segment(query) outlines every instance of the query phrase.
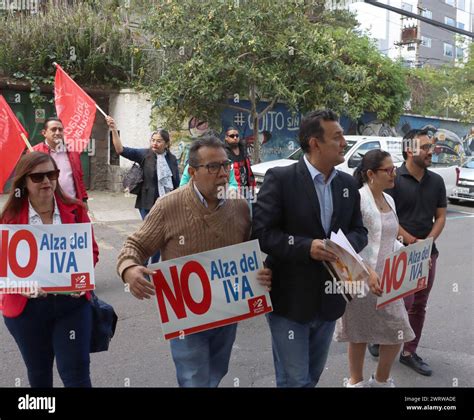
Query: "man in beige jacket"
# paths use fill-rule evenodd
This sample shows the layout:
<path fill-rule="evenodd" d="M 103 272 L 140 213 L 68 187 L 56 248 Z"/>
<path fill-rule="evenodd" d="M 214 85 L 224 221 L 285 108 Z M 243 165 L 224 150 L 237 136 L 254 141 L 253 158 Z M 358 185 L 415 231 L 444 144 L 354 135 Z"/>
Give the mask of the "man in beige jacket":
<path fill-rule="evenodd" d="M 154 286 L 144 277 L 154 273 L 141 264 L 159 250 L 163 261 L 233 245 L 249 240 L 251 224 L 249 206 L 244 199 L 224 199 L 220 195 L 228 182 L 231 164 L 221 141 L 217 137 L 207 136 L 194 142 L 190 149 L 189 158 L 189 172 L 192 178 L 190 183 L 168 194 L 157 201 L 141 227 L 127 239 L 118 258 L 118 272 L 124 282 L 129 285 L 131 293 L 138 299 L 149 299 L 154 293 Z M 216 387 L 227 372 L 232 346 L 235 339 L 237 324 L 230 325 L 170 340 L 171 351 L 177 372 L 178 384 L 183 387 Z M 262 268 L 258 274 L 259 282 L 268 287 L 271 283 L 271 270 Z"/>

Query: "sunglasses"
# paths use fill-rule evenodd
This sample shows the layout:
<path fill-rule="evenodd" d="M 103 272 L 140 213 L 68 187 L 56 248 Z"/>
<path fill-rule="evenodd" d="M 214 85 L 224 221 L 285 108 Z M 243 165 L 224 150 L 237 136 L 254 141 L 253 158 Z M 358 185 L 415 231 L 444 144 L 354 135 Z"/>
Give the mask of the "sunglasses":
<path fill-rule="evenodd" d="M 33 183 L 41 183 L 44 179 L 45 175 L 50 181 L 55 181 L 58 179 L 60 170 L 54 170 L 52 171 L 44 172 L 32 173 L 28 174 L 28 175 Z"/>
<path fill-rule="evenodd" d="M 389 175 L 393 175 L 396 171 L 397 168 L 394 165 L 393 167 L 387 168 L 379 168 L 374 171 L 384 171 Z"/>
<path fill-rule="evenodd" d="M 239 138 L 239 134 L 232 134 L 228 135 L 228 137 L 233 138 Z"/>

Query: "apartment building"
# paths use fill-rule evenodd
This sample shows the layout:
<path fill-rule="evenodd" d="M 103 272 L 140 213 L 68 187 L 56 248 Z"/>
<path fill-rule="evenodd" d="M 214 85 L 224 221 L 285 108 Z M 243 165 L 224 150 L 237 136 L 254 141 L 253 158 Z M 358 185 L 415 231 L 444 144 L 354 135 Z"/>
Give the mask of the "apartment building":
<path fill-rule="evenodd" d="M 343 6 L 356 13 L 362 29 L 374 38 L 380 51 L 393 59 L 402 59 L 408 67 L 421 67 L 427 65 L 438 67 L 444 64 L 464 62 L 467 58 L 469 45 L 472 39 L 418 20 L 405 17 L 397 13 L 359 1 L 350 0 L 341 2 Z M 474 28 L 474 0 L 377 0 L 382 3 L 413 13 L 418 14 L 442 23 L 472 32 Z"/>

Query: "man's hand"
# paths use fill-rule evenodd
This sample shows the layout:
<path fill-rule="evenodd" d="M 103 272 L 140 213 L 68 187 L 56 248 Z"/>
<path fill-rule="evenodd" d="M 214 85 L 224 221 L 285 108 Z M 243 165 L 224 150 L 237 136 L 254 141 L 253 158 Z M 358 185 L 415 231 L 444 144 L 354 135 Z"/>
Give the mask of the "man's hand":
<path fill-rule="evenodd" d="M 123 274 L 123 278 L 124 282 L 130 286 L 130 291 L 134 297 L 140 300 L 149 299 L 153 295 L 155 295 L 155 290 L 153 284 L 145 278 L 145 275 L 152 275 L 156 273 L 155 271 L 147 269 L 146 267 L 137 265 L 138 266 L 133 266 L 125 270 Z"/>
<path fill-rule="evenodd" d="M 257 271 L 257 279 L 260 284 L 265 287 L 267 291 L 271 290 L 272 270 L 268 268 L 264 268 Z"/>
<path fill-rule="evenodd" d="M 316 239 L 312 241 L 310 253 L 311 258 L 319 261 L 323 261 L 336 262 L 338 258 L 336 254 L 326 249 L 325 245 L 323 240 Z"/>

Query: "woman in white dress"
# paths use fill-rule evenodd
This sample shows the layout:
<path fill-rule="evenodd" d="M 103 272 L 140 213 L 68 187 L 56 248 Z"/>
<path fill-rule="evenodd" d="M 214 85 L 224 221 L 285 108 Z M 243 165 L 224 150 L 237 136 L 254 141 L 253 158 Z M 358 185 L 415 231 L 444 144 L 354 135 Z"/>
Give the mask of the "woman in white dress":
<path fill-rule="evenodd" d="M 391 368 L 402 344 L 414 338 L 403 300 L 397 300 L 380 309 L 376 310 L 376 300 L 382 293 L 379 283 L 386 257 L 403 246 L 397 239 L 399 225 L 393 198 L 382 191 L 394 187 L 395 173 L 396 169 L 389 153 L 379 150 L 372 150 L 366 154 L 354 174 L 360 185 L 361 209 L 364 225 L 368 230 L 368 245 L 359 253 L 371 273 L 369 281 L 370 292 L 366 292 L 363 297 L 356 296 L 347 306 L 344 316 L 338 320 L 335 335 L 336 341 L 349 342 L 348 351 L 350 378 L 347 383 L 346 387 L 395 387 L 394 382 L 390 375 Z M 378 366 L 375 373 L 368 381 L 364 381 L 363 374 L 364 361 L 367 343 L 380 343 Z"/>

